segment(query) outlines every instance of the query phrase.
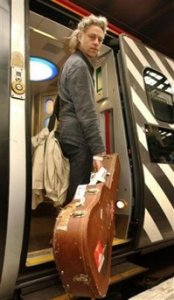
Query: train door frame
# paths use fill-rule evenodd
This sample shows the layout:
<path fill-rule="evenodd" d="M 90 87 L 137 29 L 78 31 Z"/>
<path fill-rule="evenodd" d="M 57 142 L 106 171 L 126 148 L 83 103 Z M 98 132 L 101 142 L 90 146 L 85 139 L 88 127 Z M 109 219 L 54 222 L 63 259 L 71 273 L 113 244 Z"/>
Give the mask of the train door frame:
<path fill-rule="evenodd" d="M 27 149 L 26 144 L 26 122 L 26 102 L 27 98 L 26 61 L 26 17 L 28 10 L 28 0 L 18 1 L 12 1 L 8 1 L 8 7 L 4 8 L 4 9 L 8 15 L 6 23 L 9 19 L 8 30 L 2 24 L 5 31 L 4 35 L 7 39 L 8 44 L 7 49 L 8 57 L 5 58 L 8 60 L 8 79 L 6 83 L 6 86 L 9 92 L 8 96 L 9 106 L 8 108 L 9 136 L 8 140 L 9 144 L 9 181 L 9 189 L 7 202 L 8 204 L 7 218 L 6 239 L 1 278 L 0 287 L 0 298 L 3 299 L 12 296 L 15 289 L 16 282 L 18 275 L 20 264 L 24 225 L 25 220 L 26 198 L 26 184 L 27 180 L 26 173 L 26 167 L 27 163 L 26 156 Z"/>
<path fill-rule="evenodd" d="M 138 146 L 135 133 L 135 126 L 132 115 L 132 108 L 128 100 L 128 94 L 126 89 L 125 80 L 125 70 L 121 54 L 120 41 L 121 37 L 124 33 L 119 35 L 119 40 L 114 48 L 116 48 L 115 52 L 114 50 L 117 70 L 117 73 L 119 84 L 122 109 L 119 110 L 123 115 L 125 130 L 126 139 L 127 143 L 129 160 L 131 172 L 132 173 L 131 177 L 132 183 L 132 205 L 133 203 L 132 211 L 131 220 L 130 219 L 131 224 L 129 227 L 129 236 L 134 236 L 133 243 L 133 247 L 137 248 L 143 224 L 144 212 L 144 201 L 143 197 L 144 189 L 144 181 L 142 169 L 140 160 L 140 156 L 138 150 Z M 141 199 L 141 201 L 138 200 Z"/>
<path fill-rule="evenodd" d="M 8 144 L 9 136 L 9 91 L 7 83 L 9 83 L 9 71 L 10 41 L 10 5 L 5 1 L 1 1 L 0 8 L 0 18 L 1 22 L 0 31 L 0 38 L 3 42 L 0 48 L 0 65 L 3 66 L 0 77 L 0 91 L 1 89 L 0 98 L 0 137 L 1 135 L 0 144 L 0 188 L 1 192 L 0 207 L 0 260 L 0 282 L 2 278 L 3 262 L 5 253 L 5 249 L 7 226 L 8 205 L 9 183 L 9 142 Z"/>

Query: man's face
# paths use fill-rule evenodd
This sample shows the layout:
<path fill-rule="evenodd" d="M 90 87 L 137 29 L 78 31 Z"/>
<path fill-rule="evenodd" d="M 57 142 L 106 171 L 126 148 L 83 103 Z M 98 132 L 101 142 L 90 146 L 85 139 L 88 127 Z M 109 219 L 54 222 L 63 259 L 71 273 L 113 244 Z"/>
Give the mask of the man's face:
<path fill-rule="evenodd" d="M 99 52 L 104 38 L 104 34 L 102 29 L 99 27 L 95 25 L 90 25 L 85 31 L 85 32 L 79 34 L 79 40 L 80 44 L 79 49 L 87 56 L 91 58 L 93 58 L 97 56 L 98 52 Z"/>

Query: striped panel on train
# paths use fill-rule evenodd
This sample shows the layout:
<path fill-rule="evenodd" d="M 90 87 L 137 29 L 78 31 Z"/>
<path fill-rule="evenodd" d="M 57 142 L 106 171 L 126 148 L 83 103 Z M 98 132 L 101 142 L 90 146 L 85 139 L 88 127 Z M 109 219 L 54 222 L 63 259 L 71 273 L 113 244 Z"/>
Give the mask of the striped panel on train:
<path fill-rule="evenodd" d="M 144 247 L 155 242 L 161 242 L 170 239 L 174 237 L 174 164 L 155 163 L 150 161 L 145 132 L 145 124 L 153 124 L 162 127 L 174 129 L 174 125 L 172 124 L 161 122 L 154 117 L 151 111 L 146 94 L 145 86 L 143 78 L 143 73 L 146 68 L 151 68 L 165 75 L 174 88 L 174 62 L 169 58 L 156 51 L 151 49 L 138 41 L 134 41 L 132 38 L 122 35 L 120 39 L 121 43 L 121 50 L 122 58 L 124 62 L 127 74 L 127 87 L 130 103 L 132 103 L 133 118 L 136 125 L 136 131 L 139 147 L 139 151 L 142 165 L 144 180 L 144 199 L 145 207 L 143 228 L 139 244 L 139 247 Z"/>

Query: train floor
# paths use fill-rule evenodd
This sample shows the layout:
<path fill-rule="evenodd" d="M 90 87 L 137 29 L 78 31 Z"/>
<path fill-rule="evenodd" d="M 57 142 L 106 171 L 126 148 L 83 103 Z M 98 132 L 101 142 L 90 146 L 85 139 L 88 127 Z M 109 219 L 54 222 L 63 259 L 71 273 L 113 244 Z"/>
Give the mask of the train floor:
<path fill-rule="evenodd" d="M 173 256 L 174 250 L 174 245 L 166 249 L 162 249 L 157 252 L 154 252 L 150 254 L 146 254 L 135 262 L 148 270 L 146 271 L 116 283 L 111 284 L 109 287 L 108 292 L 104 300 L 152 300 L 150 299 L 159 300 L 174 300 L 174 260 Z M 77 300 L 91 300 L 95 298 L 74 297 L 70 297 L 65 293 L 63 289 L 54 282 L 53 285 L 38 290 L 29 294 L 21 294 L 19 299 L 24 300 L 70 300 L 68 299 Z"/>

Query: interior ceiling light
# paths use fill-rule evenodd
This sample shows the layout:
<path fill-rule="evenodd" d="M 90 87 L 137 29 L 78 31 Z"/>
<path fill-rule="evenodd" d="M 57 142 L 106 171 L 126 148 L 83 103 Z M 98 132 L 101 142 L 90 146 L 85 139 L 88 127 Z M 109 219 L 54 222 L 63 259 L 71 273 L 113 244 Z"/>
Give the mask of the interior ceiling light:
<path fill-rule="evenodd" d="M 57 66 L 50 61 L 43 58 L 35 57 L 30 57 L 30 80 L 33 81 L 41 81 L 50 80 L 57 76 L 58 75 L 58 71 Z"/>

